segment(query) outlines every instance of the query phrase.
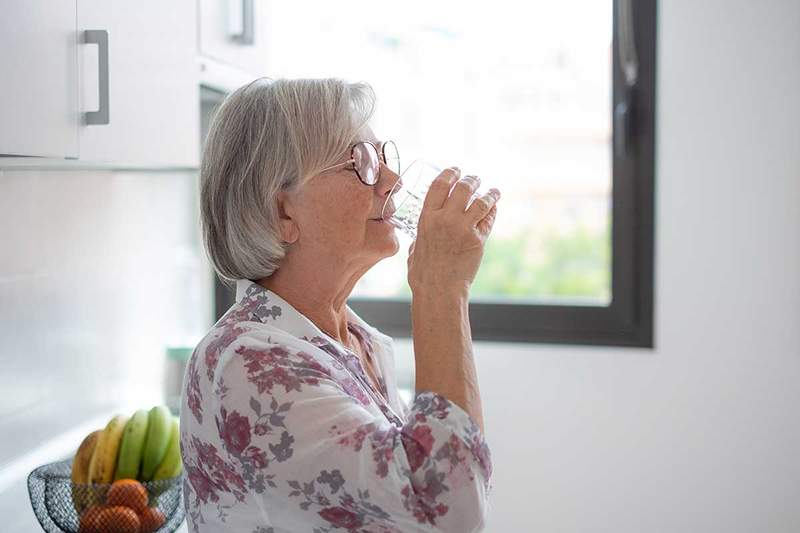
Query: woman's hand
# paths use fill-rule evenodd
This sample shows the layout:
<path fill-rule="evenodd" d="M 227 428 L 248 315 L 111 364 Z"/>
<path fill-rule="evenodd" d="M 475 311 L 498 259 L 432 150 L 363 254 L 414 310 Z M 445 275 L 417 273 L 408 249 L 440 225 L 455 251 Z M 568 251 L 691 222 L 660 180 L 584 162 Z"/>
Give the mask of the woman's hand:
<path fill-rule="evenodd" d="M 467 202 L 480 184 L 480 180 L 472 175 L 460 179 L 460 170 L 454 166 L 443 171 L 432 183 L 427 193 L 419 219 L 417 238 L 409 248 L 408 269 L 408 281 L 413 293 L 423 291 L 435 294 L 450 291 L 468 291 L 474 279 L 483 256 L 484 246 L 493 226 L 496 215 L 496 203 L 500 196 L 499 190 L 492 188 L 486 194 L 477 197 L 467 210 Z"/>
<path fill-rule="evenodd" d="M 500 195 L 496 188 L 479 197 L 466 209 L 467 203 L 479 185 L 478 179 L 459 179 L 460 171 L 455 167 L 442 172 L 433 182 L 425 198 L 419 220 L 417 238 L 409 249 L 408 270 L 408 281 L 412 291 L 412 325 L 415 361 L 416 391 L 427 390 L 443 395 L 464 409 L 476 422 L 483 432 L 482 407 L 473 357 L 468 302 L 468 293 L 483 256 L 484 245 L 492 228 L 496 214 L 496 202 Z"/>

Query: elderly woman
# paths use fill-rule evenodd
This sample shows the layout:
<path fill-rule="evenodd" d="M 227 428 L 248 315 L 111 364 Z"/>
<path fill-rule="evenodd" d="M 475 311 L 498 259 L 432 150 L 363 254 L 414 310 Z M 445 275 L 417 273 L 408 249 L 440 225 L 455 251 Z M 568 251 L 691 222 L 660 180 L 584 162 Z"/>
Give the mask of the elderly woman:
<path fill-rule="evenodd" d="M 218 276 L 237 285 L 236 301 L 197 346 L 187 367 L 181 409 L 181 451 L 186 473 L 184 500 L 190 531 L 259 533 L 351 531 L 380 532 L 478 531 L 484 527 L 490 491 L 491 459 L 484 432 L 468 315 L 468 294 L 494 221 L 499 193 L 495 188 L 468 204 L 479 182 L 451 167 L 436 178 L 426 197 L 408 263 L 417 392 L 409 406 L 399 397 L 393 369 L 392 339 L 365 322 L 345 303 L 355 284 L 375 263 L 399 251 L 394 226 L 379 218 L 400 171 L 392 142 L 377 139 L 368 124 L 375 103 L 370 86 L 333 79 L 270 80 L 261 78 L 233 92 L 218 109 L 207 138 L 201 169 L 201 221 L 206 248 Z"/>

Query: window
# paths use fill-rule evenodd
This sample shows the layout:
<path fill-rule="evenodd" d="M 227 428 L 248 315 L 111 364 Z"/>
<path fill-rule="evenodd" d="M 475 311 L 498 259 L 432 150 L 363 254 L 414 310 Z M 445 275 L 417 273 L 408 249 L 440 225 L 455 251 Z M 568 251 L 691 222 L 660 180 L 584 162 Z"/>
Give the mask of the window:
<path fill-rule="evenodd" d="M 379 98 L 373 128 L 380 139 L 395 139 L 404 165 L 419 157 L 443 167 L 455 164 L 482 177 L 483 187 L 498 186 L 503 192 L 496 223 L 471 293 L 470 313 L 474 340 L 652 346 L 654 73 L 655 69 L 655 0 L 587 0 L 514 2 L 499 0 L 484 4 L 403 2 L 384 7 L 371 2 L 328 3 L 309 10 L 296 3 L 270 3 L 271 77 L 339 77 L 370 82 Z M 405 277 L 409 238 L 399 233 L 400 253 L 377 264 L 356 287 L 348 304 L 375 326 L 393 336 L 410 336 L 410 292 Z"/>

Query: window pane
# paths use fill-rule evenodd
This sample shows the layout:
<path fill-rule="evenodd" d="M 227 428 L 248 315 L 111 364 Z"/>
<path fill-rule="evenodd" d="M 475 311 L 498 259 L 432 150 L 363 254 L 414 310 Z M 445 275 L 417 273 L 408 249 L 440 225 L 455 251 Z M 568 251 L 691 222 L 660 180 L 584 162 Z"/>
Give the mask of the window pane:
<path fill-rule="evenodd" d="M 524 4 L 501 1 L 472 5 L 455 2 L 377 4 L 373 2 L 337 2 L 308 9 L 300 3 L 271 3 L 270 61 L 273 77 L 338 77 L 369 82 L 377 92 L 378 106 L 372 125 L 379 139 L 395 139 L 404 165 L 419 157 L 442 167 L 457 165 L 465 172 L 481 175 L 483 188 L 498 186 L 502 191 L 497 220 L 472 292 L 473 301 L 512 301 L 538 303 L 581 303 L 605 305 L 610 299 L 611 98 L 612 8 L 610 0 L 574 0 L 559 2 L 532 1 Z M 400 253 L 377 264 L 357 285 L 353 296 L 385 297 L 411 295 L 405 279 L 409 239 L 400 233 Z"/>

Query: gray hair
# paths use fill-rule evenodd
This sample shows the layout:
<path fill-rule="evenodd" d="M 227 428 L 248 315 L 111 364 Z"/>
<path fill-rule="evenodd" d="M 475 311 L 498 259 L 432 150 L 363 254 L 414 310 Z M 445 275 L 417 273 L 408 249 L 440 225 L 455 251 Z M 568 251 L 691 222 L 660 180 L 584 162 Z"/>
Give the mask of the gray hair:
<path fill-rule="evenodd" d="M 219 277 L 229 285 L 237 279 L 257 280 L 271 275 L 279 266 L 289 246 L 280 237 L 277 195 L 280 190 L 296 191 L 321 170 L 338 162 L 373 115 L 376 95 L 367 83 L 348 83 L 340 79 L 279 79 L 259 78 L 233 92 L 221 104 L 212 120 L 204 147 L 200 173 L 200 210 L 203 239 L 210 260 Z"/>

